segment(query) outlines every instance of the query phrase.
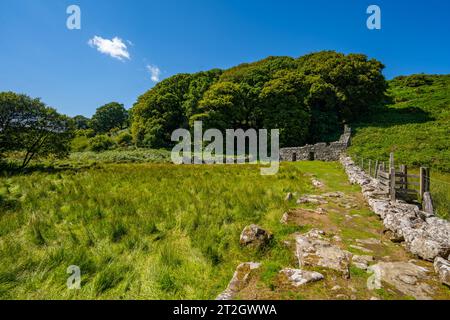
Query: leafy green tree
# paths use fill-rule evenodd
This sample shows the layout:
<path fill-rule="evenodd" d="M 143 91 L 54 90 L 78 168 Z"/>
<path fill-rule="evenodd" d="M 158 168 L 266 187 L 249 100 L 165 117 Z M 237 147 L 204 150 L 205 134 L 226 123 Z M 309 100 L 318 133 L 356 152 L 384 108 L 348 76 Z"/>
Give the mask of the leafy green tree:
<path fill-rule="evenodd" d="M 189 119 L 191 115 L 198 113 L 198 102 L 209 87 L 213 83 L 217 80 L 222 71 L 216 69 L 208 72 L 201 72 L 193 75 L 187 74 L 180 74 L 167 79 L 157 84 L 155 87 L 139 97 L 137 102 L 132 109 L 133 114 L 132 131 L 133 137 L 138 146 L 144 146 L 156 148 L 168 147 L 172 145 L 171 139 L 171 135 L 173 131 L 179 128 L 189 128 Z"/>
<path fill-rule="evenodd" d="M 73 120 L 75 128 L 79 130 L 84 130 L 89 128 L 90 119 L 86 117 L 81 115 L 76 115 L 78 116 L 73 117 Z"/>
<path fill-rule="evenodd" d="M 116 102 L 113 102 L 98 108 L 92 118 L 91 123 L 91 127 L 98 133 L 105 133 L 115 128 L 122 129 L 127 125 L 128 118 L 128 114 L 126 110 L 123 105 Z"/>
<path fill-rule="evenodd" d="M 320 78 L 324 82 L 330 85 L 337 99 L 335 107 L 339 120 L 350 122 L 370 112 L 371 107 L 377 106 L 384 101 L 387 84 L 382 73 L 384 66 L 382 63 L 374 59 L 368 60 L 367 56 L 360 54 L 352 54 L 346 55 L 332 51 L 324 51 L 304 56 L 298 59 L 299 66 L 299 70 L 307 75 L 314 75 Z"/>
<path fill-rule="evenodd" d="M 48 107 L 38 99 L 33 99 L 25 95 L 18 94 L 11 92 L 4 92 L 0 94 L 0 144 L 1 152 L 10 151 L 21 151 L 25 153 L 22 163 L 22 168 L 24 168 L 29 164 L 31 160 L 37 156 L 53 155 L 57 157 L 62 157 L 67 155 L 70 150 L 70 142 L 73 136 L 73 125 L 69 117 L 57 113 L 55 109 Z"/>
<path fill-rule="evenodd" d="M 307 140 L 311 121 L 310 107 L 305 102 L 309 92 L 309 86 L 305 76 L 297 72 L 290 72 L 279 78 L 267 82 L 261 93 L 261 102 L 264 107 L 263 112 L 262 127 L 269 129 L 280 129 L 280 146 L 296 146 L 304 144 Z"/>

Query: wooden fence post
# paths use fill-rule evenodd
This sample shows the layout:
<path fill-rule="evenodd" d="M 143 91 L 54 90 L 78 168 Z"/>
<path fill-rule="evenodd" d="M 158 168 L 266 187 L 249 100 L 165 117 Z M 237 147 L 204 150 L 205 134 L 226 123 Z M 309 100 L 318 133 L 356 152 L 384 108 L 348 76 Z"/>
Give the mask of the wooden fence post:
<path fill-rule="evenodd" d="M 408 189 L 408 185 L 407 172 L 407 166 L 405 165 L 401 165 L 400 168 L 401 173 L 404 175 L 401 180 L 402 182 L 402 189 Z"/>
<path fill-rule="evenodd" d="M 379 162 L 380 161 L 376 160 L 375 165 L 375 171 L 374 176 L 377 180 L 378 177 L 379 167 Z"/>
<path fill-rule="evenodd" d="M 395 183 L 396 177 L 395 172 L 394 153 L 390 153 L 389 168 L 390 168 L 389 173 L 390 171 L 390 197 L 391 201 L 395 201 L 396 199 Z"/>
<path fill-rule="evenodd" d="M 369 173 L 368 171 L 369 176 L 372 176 L 372 163 L 370 162 L 373 162 L 369 159 L 368 163 L 369 169 Z"/>
<path fill-rule="evenodd" d="M 429 168 L 421 167 L 420 170 L 420 197 L 422 200 L 424 193 L 428 191 L 427 189 L 428 185 L 427 170 Z"/>
<path fill-rule="evenodd" d="M 395 171 L 395 167 L 392 167 L 390 170 L 390 197 L 391 201 L 395 201 L 396 199 L 396 194 L 395 185 L 396 181 Z"/>

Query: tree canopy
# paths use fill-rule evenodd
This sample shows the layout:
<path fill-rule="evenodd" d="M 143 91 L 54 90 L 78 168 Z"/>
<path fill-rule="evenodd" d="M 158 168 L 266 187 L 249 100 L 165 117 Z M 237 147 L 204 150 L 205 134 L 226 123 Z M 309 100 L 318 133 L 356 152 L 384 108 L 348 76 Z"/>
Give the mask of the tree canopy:
<path fill-rule="evenodd" d="M 116 128 L 121 129 L 127 124 L 128 118 L 128 113 L 123 104 L 120 104 L 116 102 L 112 102 L 98 108 L 93 116 L 91 122 L 91 127 L 98 133 L 104 133 L 108 132 L 112 129 Z"/>
<path fill-rule="evenodd" d="M 11 151 L 19 151 L 24 152 L 22 167 L 26 167 L 35 156 L 42 156 L 51 154 L 60 157 L 68 154 L 70 147 L 73 129 L 71 120 L 66 116 L 58 114 L 55 109 L 48 107 L 38 99 L 33 99 L 25 95 L 8 92 L 2 92 L 0 95 L 0 153 Z"/>
<path fill-rule="evenodd" d="M 203 120 L 204 129 L 215 128 L 222 130 L 242 128 L 267 129 L 280 129 L 280 146 L 298 146 L 307 142 L 330 141 L 342 130 L 342 123 L 354 121 L 370 112 L 371 108 L 383 102 L 386 89 L 386 82 L 382 72 L 384 66 L 378 61 L 361 54 L 343 54 L 332 51 L 324 51 L 307 55 L 296 59 L 289 57 L 270 57 L 254 63 L 246 63 L 223 71 L 215 69 L 210 71 L 193 74 L 179 74 L 163 81 L 140 97 L 132 109 L 133 113 L 132 130 L 135 141 L 140 145 L 152 147 L 167 147 L 171 145 L 170 137 L 173 130 L 180 128 L 190 129 L 195 120 Z"/>

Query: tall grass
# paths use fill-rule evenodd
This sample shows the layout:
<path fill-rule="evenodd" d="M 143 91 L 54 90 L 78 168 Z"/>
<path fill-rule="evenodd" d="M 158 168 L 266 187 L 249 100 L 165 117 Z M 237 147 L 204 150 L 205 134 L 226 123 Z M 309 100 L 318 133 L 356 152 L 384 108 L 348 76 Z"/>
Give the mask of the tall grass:
<path fill-rule="evenodd" d="M 12 207 L 2 199 L 0 218 L 0 298 L 53 299 L 69 298 L 88 299 L 173 299 L 177 298 L 194 299 L 214 298 L 225 287 L 238 263 L 251 260 L 266 261 L 285 266 L 294 265 L 291 252 L 282 245 L 284 235 L 297 231 L 279 223 L 280 216 L 290 207 L 283 199 L 287 192 L 311 192 L 310 178 L 305 172 L 314 172 L 347 189 L 345 176 L 337 163 L 293 164 L 282 164 L 279 174 L 274 176 L 261 176 L 258 166 L 246 165 L 228 165 L 206 166 L 158 164 L 112 164 L 97 168 L 48 174 L 36 172 L 0 180 L 5 200 L 13 197 L 16 204 Z M 241 230 L 249 223 L 258 223 L 279 235 L 269 250 L 261 252 L 240 248 L 238 241 Z M 82 286 L 80 290 L 68 290 L 66 286 L 67 275 L 66 270 L 69 265 L 79 265 L 82 275 Z"/>

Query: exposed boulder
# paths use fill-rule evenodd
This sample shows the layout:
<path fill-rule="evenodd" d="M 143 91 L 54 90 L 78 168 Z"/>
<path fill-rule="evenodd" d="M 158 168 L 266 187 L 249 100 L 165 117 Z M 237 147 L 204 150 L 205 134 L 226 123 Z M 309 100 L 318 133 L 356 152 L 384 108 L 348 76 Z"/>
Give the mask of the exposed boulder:
<path fill-rule="evenodd" d="M 255 270 L 260 268 L 260 263 L 249 262 L 245 263 L 241 263 L 237 268 L 233 276 L 226 289 L 218 296 L 217 296 L 216 300 L 231 300 L 242 290 L 247 287 L 250 281 L 254 271 Z"/>
<path fill-rule="evenodd" d="M 350 274 L 349 271 L 349 267 L 352 255 L 349 251 L 345 251 L 325 240 L 322 236 L 325 232 L 315 229 L 305 234 L 296 236 L 296 255 L 298 259 L 300 267 L 307 266 L 315 266 L 327 268 L 335 270 L 343 274 L 344 277 L 348 278 Z"/>
<path fill-rule="evenodd" d="M 246 227 L 245 227 L 240 236 L 240 244 L 244 246 L 251 246 L 260 247 L 265 245 L 271 240 L 272 236 L 272 234 L 259 226 L 254 224 L 253 224 Z"/>
<path fill-rule="evenodd" d="M 431 295 L 433 294 L 433 288 L 425 282 L 428 280 L 428 269 L 416 265 L 408 262 L 380 262 L 371 266 L 367 270 L 373 274 L 368 280 L 367 285 L 368 289 L 373 290 L 382 288 L 382 281 L 390 285 L 391 285 L 404 294 L 422 300 L 429 300 Z"/>
<path fill-rule="evenodd" d="M 285 268 L 280 271 L 280 274 L 286 277 L 289 282 L 292 286 L 298 287 L 305 284 L 312 282 L 318 281 L 324 279 L 324 277 L 321 273 L 310 271 L 298 269 Z"/>
<path fill-rule="evenodd" d="M 448 286 L 450 286 L 450 261 L 447 260 L 440 257 L 437 257 L 434 262 L 434 267 L 436 272 L 439 276 L 440 281 L 444 284 Z"/>

